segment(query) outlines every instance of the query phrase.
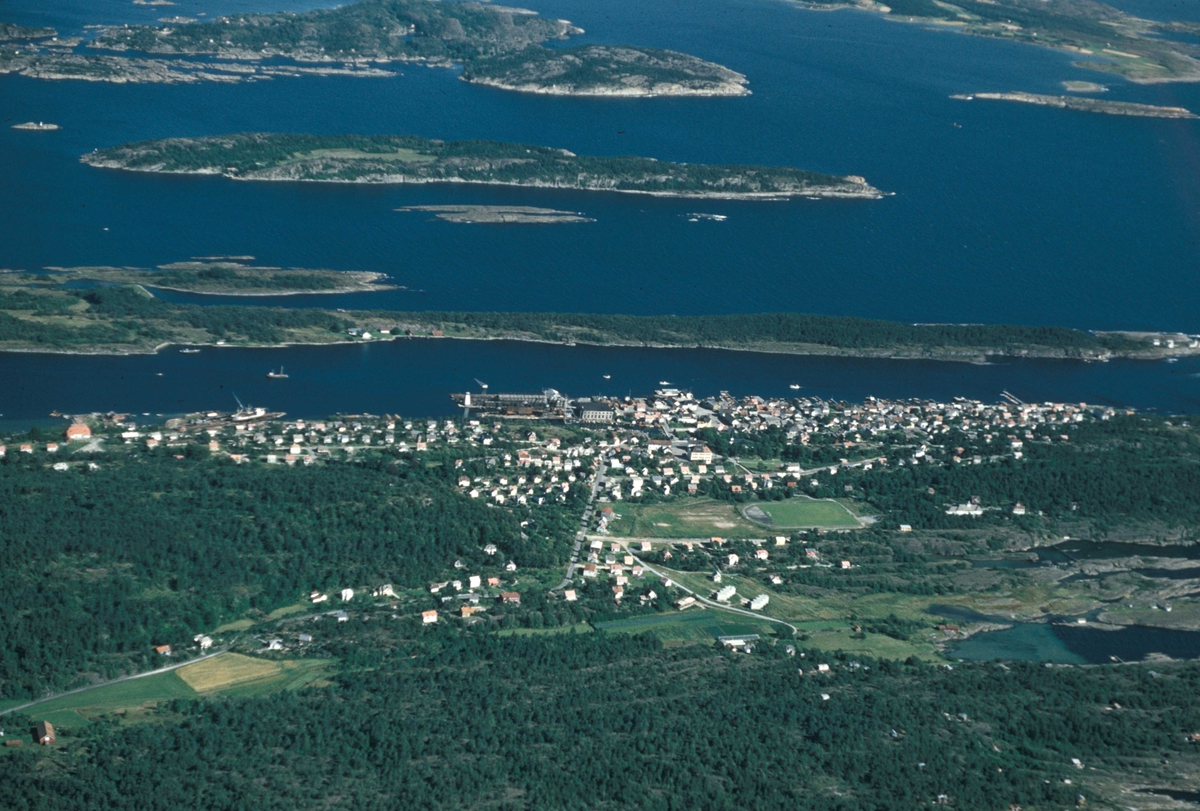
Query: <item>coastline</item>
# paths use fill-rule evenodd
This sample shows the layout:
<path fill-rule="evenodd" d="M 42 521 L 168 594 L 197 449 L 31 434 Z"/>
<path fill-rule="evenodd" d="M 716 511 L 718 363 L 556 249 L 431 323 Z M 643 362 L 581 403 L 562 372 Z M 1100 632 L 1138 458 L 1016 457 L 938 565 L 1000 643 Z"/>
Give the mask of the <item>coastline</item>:
<path fill-rule="evenodd" d="M 143 287 L 158 290 L 163 290 L 188 294 L 212 296 L 246 297 L 250 298 L 257 297 L 293 296 L 306 295 L 341 295 L 355 293 L 367 293 L 403 289 L 399 286 L 392 285 L 336 288 L 338 289 L 291 290 L 254 292 L 197 290 L 145 283 L 141 283 Z"/>
<path fill-rule="evenodd" d="M 185 171 L 124 166 L 114 161 L 88 161 L 89 155 L 83 155 L 80 161 L 94 168 L 154 174 L 219 177 L 241 182 L 316 183 L 395 185 L 420 185 L 444 183 L 593 192 L 609 192 L 669 198 L 696 199 L 777 201 L 801 197 L 829 199 L 865 199 L 876 200 L 896 194 L 878 189 L 866 183 L 858 184 L 847 182 L 846 187 L 820 186 L 785 192 L 684 192 L 592 187 L 542 182 L 520 182 L 489 180 L 472 180 L 461 178 L 424 178 L 381 174 L 353 179 L 320 178 L 244 177 L 217 170 L 193 170 Z"/>

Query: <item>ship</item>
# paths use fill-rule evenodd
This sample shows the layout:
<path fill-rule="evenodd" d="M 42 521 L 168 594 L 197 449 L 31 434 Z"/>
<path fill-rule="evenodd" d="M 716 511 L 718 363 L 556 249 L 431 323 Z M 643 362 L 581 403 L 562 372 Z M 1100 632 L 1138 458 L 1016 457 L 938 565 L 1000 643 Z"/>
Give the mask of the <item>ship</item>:
<path fill-rule="evenodd" d="M 284 367 L 281 366 L 278 372 L 274 371 L 269 371 L 266 376 L 270 379 L 287 379 L 288 377 L 284 370 Z"/>
<path fill-rule="evenodd" d="M 200 352 L 200 349 L 192 348 L 184 348 L 180 350 L 180 353 L 185 354 L 195 354 Z"/>

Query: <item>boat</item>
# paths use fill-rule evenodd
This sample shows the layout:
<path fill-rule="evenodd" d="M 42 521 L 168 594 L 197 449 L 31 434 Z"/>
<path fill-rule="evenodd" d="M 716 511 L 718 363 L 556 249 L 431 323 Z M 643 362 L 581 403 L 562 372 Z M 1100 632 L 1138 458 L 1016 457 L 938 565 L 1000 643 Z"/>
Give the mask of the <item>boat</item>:
<path fill-rule="evenodd" d="M 605 374 L 604 376 L 603 374 L 603 379 L 607 380 L 612 378 L 610 374 Z"/>
<path fill-rule="evenodd" d="M 266 376 L 270 379 L 287 379 L 288 377 L 284 370 L 284 367 L 281 366 L 278 372 L 274 371 L 269 371 Z"/>
<path fill-rule="evenodd" d="M 669 381 L 661 380 L 659 382 L 660 387 L 661 386 L 667 386 L 671 385 Z"/>
<path fill-rule="evenodd" d="M 791 384 L 790 383 L 789 388 L 793 390 L 798 390 L 802 387 L 798 384 Z"/>
<path fill-rule="evenodd" d="M 200 349 L 192 348 L 184 348 L 179 351 L 183 354 L 195 354 L 200 352 Z"/>

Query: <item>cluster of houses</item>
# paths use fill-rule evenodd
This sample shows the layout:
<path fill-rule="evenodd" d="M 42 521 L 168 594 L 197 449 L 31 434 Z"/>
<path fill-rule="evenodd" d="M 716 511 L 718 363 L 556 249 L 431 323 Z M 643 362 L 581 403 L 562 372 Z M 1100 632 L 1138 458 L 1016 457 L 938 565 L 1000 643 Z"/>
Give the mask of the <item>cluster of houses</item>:
<path fill-rule="evenodd" d="M 555 448 L 559 462 L 578 456 L 602 461 L 605 471 L 599 494 L 601 500 L 637 499 L 652 491 L 664 495 L 699 492 L 705 481 L 718 479 L 734 493 L 784 487 L 807 493 L 832 487 L 840 470 L 870 470 L 878 466 L 983 464 L 1007 457 L 1021 460 L 1027 442 L 1069 442 L 1072 427 L 1090 418 L 1109 419 L 1117 413 L 1114 409 L 1059 403 L 1027 404 L 1014 400 L 994 404 L 962 399 L 947 403 L 919 400 L 888 401 L 871 398 L 859 404 L 836 403 L 814 398 L 734 398 L 725 393 L 715 398 L 699 399 L 686 390 L 664 389 L 647 398 L 592 399 L 585 402 L 592 417 L 604 410 L 604 419 L 589 419 L 603 438 L 582 440 L 577 447 Z M 750 471 L 733 459 L 721 458 L 703 440 L 705 430 L 743 434 L 772 430 L 781 431 L 789 443 L 803 445 L 820 443 L 846 454 L 835 463 L 806 470 L 799 464 L 782 462 L 776 471 Z M 507 480 L 507 492 L 495 481 L 459 481 L 464 490 L 476 495 L 504 499 L 544 497 L 531 483 Z M 981 515 L 982 505 L 947 505 L 948 514 Z M 609 521 L 600 514 L 595 529 L 607 532 Z M 1026 514 L 1023 504 L 1008 505 L 1014 515 Z M 537 449 L 530 449 L 528 458 L 539 459 Z"/>

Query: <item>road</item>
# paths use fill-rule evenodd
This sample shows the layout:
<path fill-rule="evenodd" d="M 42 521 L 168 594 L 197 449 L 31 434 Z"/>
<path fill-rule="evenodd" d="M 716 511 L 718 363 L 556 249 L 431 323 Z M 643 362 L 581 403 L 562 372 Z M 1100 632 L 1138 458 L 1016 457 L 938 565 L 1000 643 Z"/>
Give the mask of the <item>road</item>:
<path fill-rule="evenodd" d="M 552 589 L 551 592 L 558 591 L 564 589 L 570 584 L 574 570 L 578 564 L 579 555 L 587 536 L 587 529 L 593 512 L 594 504 L 607 469 L 604 463 L 600 462 L 595 476 L 593 480 L 588 502 L 582 517 L 580 528 L 576 536 L 570 559 L 563 581 Z"/>
<path fill-rule="evenodd" d="M 0 716 L 19 711 L 64 697 L 81 693 L 118 683 L 146 677 L 168 672 L 223 654 L 230 649 L 226 648 L 221 650 L 192 659 L 142 673 L 130 675 L 93 685 L 68 691 L 33 701 L 1 711 Z"/>

